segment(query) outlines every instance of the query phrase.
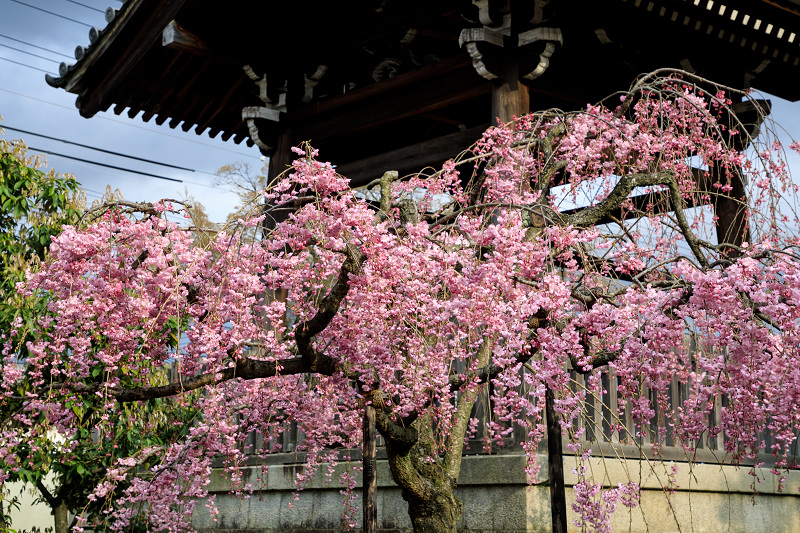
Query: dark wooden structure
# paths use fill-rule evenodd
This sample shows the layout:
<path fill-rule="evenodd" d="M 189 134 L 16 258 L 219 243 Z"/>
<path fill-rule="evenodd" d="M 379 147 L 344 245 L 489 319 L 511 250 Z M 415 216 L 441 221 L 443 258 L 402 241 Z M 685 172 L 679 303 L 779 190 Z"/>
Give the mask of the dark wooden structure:
<path fill-rule="evenodd" d="M 290 145 L 307 139 L 358 185 L 391 168 L 402 173 L 437 163 L 471 144 L 494 119 L 550 107 L 577 108 L 627 86 L 636 75 L 661 67 L 681 68 L 735 87 L 753 86 L 790 100 L 800 99 L 800 43 L 800 2 L 796 0 L 450 0 L 365 0 L 349 2 L 263 2 L 231 0 L 222 4 L 208 0 L 127 0 L 119 10 L 107 9 L 108 27 L 90 32 L 90 46 L 78 46 L 75 65 L 62 64 L 57 77 L 47 76 L 48 83 L 77 95 L 77 107 L 86 118 L 106 109 L 209 135 L 257 144 L 266 155 L 274 156 L 274 171 L 286 164 Z"/>

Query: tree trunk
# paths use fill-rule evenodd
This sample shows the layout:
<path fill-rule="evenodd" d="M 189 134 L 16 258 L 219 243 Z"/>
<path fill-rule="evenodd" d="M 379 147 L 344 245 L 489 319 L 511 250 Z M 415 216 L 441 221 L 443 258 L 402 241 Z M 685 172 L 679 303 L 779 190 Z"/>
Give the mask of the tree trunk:
<path fill-rule="evenodd" d="M 457 524 L 462 514 L 462 507 L 461 503 L 452 491 L 443 491 L 434 494 L 430 499 L 419 499 L 413 498 L 409 499 L 409 514 L 411 518 L 414 533 L 455 533 Z"/>
<path fill-rule="evenodd" d="M 53 511 L 55 520 L 55 533 L 68 533 L 69 531 L 68 508 L 65 502 L 61 501 L 57 506 L 53 507 Z"/>
<path fill-rule="evenodd" d="M 462 514 L 462 504 L 455 495 L 456 481 L 446 473 L 441 460 L 434 450 L 434 438 L 429 415 L 415 421 L 411 426 L 417 431 L 419 436 L 415 444 L 409 448 L 397 444 L 388 439 L 386 445 L 388 459 L 393 479 L 402 489 L 403 498 L 408 502 L 408 509 L 414 533 L 454 533 Z"/>

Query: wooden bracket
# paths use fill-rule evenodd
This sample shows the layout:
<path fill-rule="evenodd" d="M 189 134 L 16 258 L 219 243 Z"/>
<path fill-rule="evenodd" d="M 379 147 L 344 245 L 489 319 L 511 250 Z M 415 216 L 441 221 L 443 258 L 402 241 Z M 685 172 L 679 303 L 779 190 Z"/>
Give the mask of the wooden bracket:
<path fill-rule="evenodd" d="M 314 73 L 310 75 L 304 74 L 304 94 L 301 100 L 305 103 L 310 102 L 314 96 L 314 90 L 320 80 L 325 74 L 328 68 L 325 64 L 318 66 Z"/>
<path fill-rule="evenodd" d="M 459 46 L 465 48 L 472 59 L 472 63 L 477 73 L 486 79 L 491 80 L 500 77 L 501 71 L 501 66 L 497 62 L 492 60 L 489 55 L 496 55 L 495 50 L 504 47 L 505 36 L 509 34 L 509 29 L 496 30 L 483 27 L 485 28 L 469 28 L 462 30 L 459 39 Z"/>
<path fill-rule="evenodd" d="M 516 14 L 510 12 L 510 3 L 490 0 L 473 0 L 473 4 L 478 8 L 480 21 L 484 27 L 463 29 L 459 37 L 459 46 L 466 49 L 472 59 L 475 70 L 484 78 L 490 80 L 504 78 L 506 66 L 509 61 L 519 62 L 519 76 L 530 80 L 541 76 L 549 66 L 550 58 L 563 43 L 563 38 L 561 29 L 539 25 L 544 21 L 543 9 L 548 0 L 538 0 L 531 5 L 519 9 L 517 14 L 524 17 L 526 27 L 534 23 L 534 28 L 524 31 L 520 28 L 512 27 L 512 17 Z"/>
<path fill-rule="evenodd" d="M 472 0 L 472 4 L 478 9 L 479 19 L 484 26 L 491 27 L 496 27 L 504 24 L 509 6 L 508 0 Z"/>
<path fill-rule="evenodd" d="M 285 111 L 286 99 L 285 88 L 277 89 L 273 86 L 278 84 L 273 82 L 268 85 L 269 78 L 267 74 L 261 75 L 257 74 L 249 65 L 245 65 L 243 69 L 247 76 L 256 83 L 259 89 L 258 96 L 268 107 L 281 111 Z M 285 86 L 285 80 L 277 80 L 283 81 Z"/>
<path fill-rule="evenodd" d="M 535 67 L 526 73 L 521 73 L 524 78 L 531 80 L 537 78 L 543 74 L 549 66 L 550 58 L 556 50 L 556 47 L 563 45 L 563 37 L 560 28 L 537 27 L 520 34 L 518 37 L 518 44 L 519 48 L 530 48 L 532 45 L 544 43 L 544 48 L 539 55 L 539 60 Z"/>
<path fill-rule="evenodd" d="M 247 126 L 251 140 L 265 153 L 271 153 L 275 148 L 266 143 L 260 134 L 257 120 L 263 120 L 273 122 L 280 122 L 281 113 L 286 111 L 286 95 L 284 87 L 276 90 L 268 85 L 268 74 L 260 75 L 248 64 L 242 68 L 247 76 L 257 84 L 259 97 L 265 105 L 261 106 L 247 106 L 242 109 L 242 119 Z M 311 76 L 319 79 L 324 74 L 325 69 L 321 67 Z"/>
<path fill-rule="evenodd" d="M 278 122 L 280 118 L 280 111 L 266 107 L 249 106 L 242 109 L 242 118 L 248 128 L 250 139 L 263 151 L 268 153 L 273 151 L 274 147 L 267 144 L 261 138 L 258 126 L 255 119 L 269 120 L 268 121 Z"/>

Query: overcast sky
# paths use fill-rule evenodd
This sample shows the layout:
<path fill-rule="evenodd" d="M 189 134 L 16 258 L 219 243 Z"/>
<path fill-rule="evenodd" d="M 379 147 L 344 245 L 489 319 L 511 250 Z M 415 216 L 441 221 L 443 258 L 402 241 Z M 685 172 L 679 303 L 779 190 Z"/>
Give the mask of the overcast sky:
<path fill-rule="evenodd" d="M 263 165 L 258 149 L 212 139 L 206 136 L 145 122 L 138 118 L 130 119 L 127 114 L 99 113 L 91 119 L 81 118 L 75 106 L 75 95 L 48 86 L 44 80 L 45 72 L 57 75 L 59 62 L 75 63 L 74 50 L 76 46 L 89 46 L 89 27 L 105 28 L 104 10 L 109 6 L 119 8 L 120 0 L 0 0 L 0 114 L 4 119 L 0 126 L 6 126 L 5 137 L 10 139 L 21 138 L 30 146 L 83 159 L 150 173 L 184 181 L 180 183 L 105 168 L 53 155 L 47 155 L 48 164 L 60 172 L 73 172 L 86 190 L 90 200 L 99 197 L 107 185 L 120 189 L 126 199 L 139 201 L 181 196 L 184 188 L 205 205 L 212 221 L 222 221 L 236 203 L 237 197 L 226 189 L 212 187 L 215 172 L 220 166 L 237 161 L 248 162 L 257 170 Z M 800 138 L 800 103 L 791 103 L 772 97 L 774 118 L 796 138 Z M 15 131 L 11 127 L 194 170 L 194 172 L 134 161 Z M 800 157 L 791 157 L 796 182 L 800 177 Z M 800 80 L 787 80 L 797 84 Z"/>

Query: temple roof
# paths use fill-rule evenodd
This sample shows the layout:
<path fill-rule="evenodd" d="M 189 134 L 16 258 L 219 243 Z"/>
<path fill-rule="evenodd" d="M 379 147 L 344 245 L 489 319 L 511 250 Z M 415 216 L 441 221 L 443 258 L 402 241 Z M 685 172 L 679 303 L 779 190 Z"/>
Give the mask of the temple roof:
<path fill-rule="evenodd" d="M 293 129 L 295 138 L 310 139 L 340 155 L 343 162 L 356 158 L 348 152 L 353 142 L 367 147 L 366 153 L 379 153 L 396 148 L 394 137 L 412 134 L 421 139 L 469 133 L 488 125 L 494 51 L 515 40 L 521 64 L 530 71 L 531 108 L 577 108 L 627 86 L 638 74 L 660 68 L 681 68 L 740 89 L 752 86 L 795 102 L 800 94 L 800 0 L 531 0 L 511 22 L 507 2 L 452 0 L 362 0 L 350 2 L 272 2 L 244 0 L 127 0 L 118 10 L 108 8 L 106 28 L 90 30 L 90 43 L 77 46 L 75 64 L 61 64 L 58 77 L 47 75 L 48 84 L 78 95 L 76 105 L 85 118 L 107 109 L 189 131 L 251 144 L 272 145 L 277 127 Z M 257 133 L 250 127 L 256 118 L 260 125 Z"/>

